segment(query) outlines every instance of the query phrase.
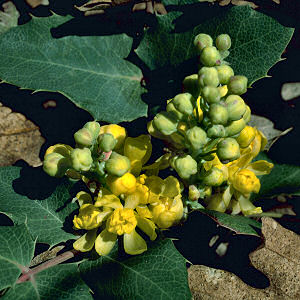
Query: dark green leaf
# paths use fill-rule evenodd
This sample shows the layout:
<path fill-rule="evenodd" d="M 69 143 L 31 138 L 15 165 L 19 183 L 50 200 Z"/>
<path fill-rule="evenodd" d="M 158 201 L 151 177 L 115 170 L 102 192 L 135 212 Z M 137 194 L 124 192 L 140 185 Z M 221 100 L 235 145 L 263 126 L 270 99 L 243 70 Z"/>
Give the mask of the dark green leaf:
<path fill-rule="evenodd" d="M 0 290 L 11 286 L 15 283 L 22 271 L 25 271 L 29 265 L 34 252 L 34 242 L 31 237 L 26 226 L 24 225 L 20 225 L 16 226 L 4 226 L 0 227 Z"/>
<path fill-rule="evenodd" d="M 260 229 L 262 224 L 250 218 L 242 216 L 235 215 L 231 215 L 224 213 L 219 212 L 210 210 L 198 210 L 201 212 L 207 215 L 217 222 L 220 225 L 233 231 L 238 234 L 242 234 L 259 236 L 254 228 L 256 228 Z"/>
<path fill-rule="evenodd" d="M 124 59 L 130 53 L 132 39 L 124 34 L 108 36 L 88 36 L 84 37 L 70 36 L 56 39 L 51 36 L 50 29 L 68 21 L 71 18 L 56 15 L 46 18 L 33 18 L 29 23 L 12 29 L 0 36 L 0 78 L 4 81 L 28 89 L 60 92 L 69 98 L 82 108 L 87 110 L 97 119 L 115 123 L 123 121 L 130 121 L 147 114 L 147 105 L 140 100 L 142 90 L 140 82 L 142 75 L 138 68 Z"/>
<path fill-rule="evenodd" d="M 89 300 L 93 299 L 88 288 L 80 278 L 77 264 L 68 264 L 66 265 L 58 265 L 45 270 L 35 275 L 30 282 L 26 282 L 17 284 L 7 292 L 3 298 L 3 300 L 7 300 L 11 299 L 18 300 L 52 300 L 56 299 L 77 300 Z"/>
<path fill-rule="evenodd" d="M 193 46 L 193 40 L 196 35 L 203 32 L 209 34 L 215 39 L 218 34 L 225 33 L 230 34 L 232 41 L 232 46 L 230 50 L 230 54 L 226 59 L 232 66 L 236 74 L 244 75 L 248 77 L 250 86 L 255 81 L 266 76 L 269 69 L 281 59 L 281 55 L 290 40 L 294 29 L 285 27 L 274 19 L 268 16 L 258 12 L 246 6 L 239 7 L 233 7 L 222 14 L 199 25 L 192 30 L 182 33 L 174 33 L 174 23 L 179 14 L 178 12 L 172 12 L 165 16 L 158 16 L 158 26 L 155 32 L 150 31 L 146 32 L 145 37 L 136 51 L 140 58 L 152 69 L 169 66 L 176 66 L 189 59 L 197 55 Z"/>
<path fill-rule="evenodd" d="M 137 300 L 142 299 L 146 300 L 151 299 L 164 300 L 168 299 L 177 300 L 191 299 L 191 294 L 188 286 L 186 265 L 185 260 L 176 249 L 170 239 L 158 242 L 152 243 L 148 249 L 144 254 L 121 259 L 115 249 L 109 256 L 100 257 L 96 260 L 83 262 L 80 266 L 80 270 L 82 277 L 99 299 L 133 299 Z"/>
<path fill-rule="evenodd" d="M 17 181 L 20 177 L 20 167 L 2 167 L 0 170 L 0 212 L 5 214 L 13 220 L 17 224 L 21 224 L 25 222 L 31 235 L 39 242 L 47 243 L 53 245 L 68 239 L 74 238 L 74 236 L 64 230 L 66 217 L 70 215 L 77 207 L 77 205 L 73 203 L 65 203 L 70 199 L 70 195 L 69 191 L 73 185 L 66 180 L 62 180 L 60 185 L 58 185 L 52 194 L 43 200 L 37 195 L 35 200 L 30 199 L 25 195 L 18 194 L 15 190 L 16 189 Z M 42 189 L 44 187 L 40 185 L 25 187 L 32 178 L 26 178 L 23 183 L 21 181 L 19 184 L 24 191 L 29 188 Z M 48 179 L 50 185 L 52 178 L 46 175 L 46 180 Z"/>

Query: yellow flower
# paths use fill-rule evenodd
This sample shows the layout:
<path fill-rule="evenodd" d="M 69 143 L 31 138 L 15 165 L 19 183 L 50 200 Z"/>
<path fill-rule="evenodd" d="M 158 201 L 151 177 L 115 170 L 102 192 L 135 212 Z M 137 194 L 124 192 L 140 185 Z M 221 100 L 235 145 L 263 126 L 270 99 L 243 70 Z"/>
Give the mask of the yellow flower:
<path fill-rule="evenodd" d="M 235 173 L 233 183 L 233 187 L 240 192 L 245 195 L 249 194 L 252 192 L 258 193 L 260 189 L 260 182 L 259 180 L 253 172 L 247 169 L 242 169 Z"/>
<path fill-rule="evenodd" d="M 126 130 L 125 128 L 115 124 L 111 124 L 107 125 L 101 126 L 100 130 L 100 134 L 108 133 L 113 135 L 114 137 L 117 141 L 117 143 L 114 149 L 116 149 L 116 150 L 122 147 L 125 139 L 127 135 Z"/>
<path fill-rule="evenodd" d="M 106 177 L 106 182 L 109 188 L 114 195 L 118 196 L 121 194 L 129 194 L 135 191 L 136 187 L 136 180 L 135 176 L 130 173 L 126 173 L 123 176 L 119 177 L 110 175 Z"/>

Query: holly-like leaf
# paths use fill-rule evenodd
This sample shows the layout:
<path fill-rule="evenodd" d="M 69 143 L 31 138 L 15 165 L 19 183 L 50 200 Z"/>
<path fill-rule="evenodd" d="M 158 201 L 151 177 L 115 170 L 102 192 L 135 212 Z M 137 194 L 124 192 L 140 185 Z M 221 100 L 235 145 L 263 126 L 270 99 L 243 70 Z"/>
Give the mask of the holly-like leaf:
<path fill-rule="evenodd" d="M 92 300 L 93 298 L 89 292 L 89 288 L 83 282 L 80 277 L 77 264 L 66 264 L 64 265 L 59 265 L 52 267 L 34 275 L 30 282 L 19 283 L 15 285 L 4 295 L 3 300 L 13 299 L 18 300 L 51 300 L 55 299 L 78 300 Z"/>
<path fill-rule="evenodd" d="M 89 111 L 95 119 L 115 123 L 123 121 L 129 121 L 146 115 L 147 105 L 140 100 L 142 89 L 140 82 L 142 77 L 141 71 L 134 65 L 125 60 L 131 49 L 132 39 L 124 34 L 107 36 L 69 36 L 57 39 L 51 36 L 50 30 L 68 21 L 71 18 L 54 15 L 47 18 L 33 18 L 29 23 L 12 29 L 0 36 L 0 78 L 4 81 L 21 87 L 38 91 L 52 91 L 62 93 L 79 106 Z"/>
<path fill-rule="evenodd" d="M 242 234 L 259 236 L 259 235 L 254 228 L 260 229 L 261 227 L 261 223 L 247 217 L 236 215 L 231 215 L 224 213 L 219 212 L 210 210 L 198 210 L 201 212 L 207 215 L 217 222 L 220 225 L 233 231 L 238 234 Z"/>
<path fill-rule="evenodd" d="M 35 194 L 35 190 L 47 188 L 47 185 L 53 184 L 52 178 L 46 175 L 43 182 L 33 182 L 37 178 L 30 178 L 30 174 L 24 174 L 29 176 L 21 181 L 19 167 L 1 167 L 0 172 L 0 212 L 5 214 L 13 220 L 15 224 L 26 223 L 30 233 L 38 242 L 47 243 L 52 245 L 74 238 L 73 234 L 66 232 L 64 228 L 72 226 L 71 221 L 65 225 L 66 218 L 78 207 L 75 203 L 66 203 L 70 198 L 70 190 L 73 185 L 66 180 L 62 179 L 55 189 L 52 194 L 42 198 L 39 193 L 33 196 L 35 199 L 31 199 L 26 196 L 31 193 Z M 20 189 L 25 193 L 21 194 L 15 191 Z M 37 176 L 42 177 L 44 173 L 40 172 Z"/>
<path fill-rule="evenodd" d="M 34 253 L 34 243 L 26 226 L 24 225 L 12 226 L 4 226 L 0 227 L 0 291 L 3 289 L 11 286 L 15 283 L 22 271 L 25 271 L 29 265 L 32 257 Z"/>
<path fill-rule="evenodd" d="M 80 264 L 80 271 L 83 279 L 89 286 L 95 294 L 97 299 L 165 299 L 180 300 L 191 299 L 190 291 L 188 287 L 186 266 L 185 265 L 185 260 L 176 249 L 170 240 L 159 241 L 151 244 L 146 252 L 141 255 L 131 256 L 124 259 L 119 257 L 116 249 L 108 256 L 102 256 L 93 261 L 86 261 Z"/>
<path fill-rule="evenodd" d="M 158 16 L 158 26 L 156 31 L 147 31 L 144 38 L 136 51 L 139 56 L 152 70 L 163 67 L 175 67 L 191 58 L 196 57 L 196 52 L 193 45 L 193 40 L 196 35 L 200 33 L 206 33 L 211 35 L 215 39 L 220 33 L 226 33 L 230 35 L 232 40 L 232 46 L 230 50 L 230 55 L 225 59 L 230 63 L 236 74 L 246 75 L 248 78 L 249 85 L 261 78 L 266 76 L 269 69 L 281 59 L 281 55 L 291 38 L 294 30 L 283 26 L 273 18 L 256 11 L 246 6 L 241 6 L 237 7 L 233 7 L 222 14 L 195 27 L 191 30 L 183 33 L 174 33 L 174 23 L 179 14 L 178 12 L 171 12 L 164 16 Z M 196 71 L 191 69 L 190 74 Z M 195 61 L 195 70 L 197 66 Z"/>
<path fill-rule="evenodd" d="M 300 190 L 300 167 L 295 165 L 281 164 L 275 163 L 270 160 L 265 153 L 260 153 L 257 159 L 262 159 L 274 163 L 274 167 L 270 174 L 260 177 L 261 187 L 259 193 L 252 195 L 253 199 L 257 199 L 265 197 L 269 197 L 278 195 L 282 193 L 293 195 L 299 194 Z"/>

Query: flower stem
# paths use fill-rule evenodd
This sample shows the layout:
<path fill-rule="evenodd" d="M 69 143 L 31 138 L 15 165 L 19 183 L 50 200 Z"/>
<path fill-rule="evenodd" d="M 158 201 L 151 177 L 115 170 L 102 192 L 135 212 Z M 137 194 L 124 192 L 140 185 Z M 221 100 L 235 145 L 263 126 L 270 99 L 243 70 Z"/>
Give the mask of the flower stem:
<path fill-rule="evenodd" d="M 20 276 L 16 283 L 18 284 L 19 283 L 25 282 L 31 279 L 32 276 L 44 270 L 59 264 L 68 260 L 74 257 L 80 253 L 80 251 L 74 250 L 75 249 L 68 251 L 61 254 L 52 259 L 41 264 L 33 268 L 28 270 L 27 272 Z"/>

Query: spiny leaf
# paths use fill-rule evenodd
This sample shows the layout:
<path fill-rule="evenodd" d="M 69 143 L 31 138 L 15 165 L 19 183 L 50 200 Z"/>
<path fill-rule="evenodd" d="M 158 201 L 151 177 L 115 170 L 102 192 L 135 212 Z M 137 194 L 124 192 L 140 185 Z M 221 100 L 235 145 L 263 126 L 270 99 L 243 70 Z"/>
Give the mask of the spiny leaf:
<path fill-rule="evenodd" d="M 32 189 L 45 189 L 53 184 L 53 179 L 48 176 L 44 176 L 41 170 L 36 169 L 37 176 L 41 178 L 41 182 L 36 182 L 36 177 L 30 177 L 30 174 L 24 174 L 21 179 L 19 167 L 2 167 L 0 170 L 0 212 L 5 214 L 13 220 L 17 224 L 26 223 L 29 231 L 33 237 L 39 242 L 47 243 L 53 245 L 75 237 L 64 230 L 66 217 L 77 208 L 76 204 L 72 203 L 65 204 L 70 198 L 70 190 L 73 185 L 66 180 L 62 180 L 53 192 L 43 198 L 38 194 L 33 196 L 34 200 L 28 198 L 30 194 L 34 194 L 36 191 Z M 23 195 L 16 192 L 16 189 L 21 191 Z M 27 179 L 23 177 L 27 175 Z"/>
<path fill-rule="evenodd" d="M 116 249 L 108 256 L 102 256 L 93 261 L 86 261 L 80 264 L 80 271 L 83 279 L 90 287 L 98 299 L 142 299 L 146 300 L 151 299 L 164 299 L 180 300 L 191 299 L 191 296 L 187 281 L 187 273 L 184 259 L 175 248 L 173 244 L 170 240 L 159 241 L 152 243 L 146 252 L 141 255 L 126 257 L 128 258 L 120 258 Z"/>
<path fill-rule="evenodd" d="M 71 99 L 74 103 L 90 112 L 96 119 L 114 123 L 132 120 L 146 115 L 147 105 L 140 100 L 140 96 L 143 90 L 140 83 L 142 76 L 138 68 L 124 59 L 130 53 L 132 39 L 124 34 L 107 36 L 88 36 L 84 37 L 74 36 L 69 36 L 57 39 L 51 36 L 50 30 L 68 21 L 71 18 L 54 15 L 47 18 L 33 18 L 29 23 L 12 29 L 0 36 L 0 78 L 4 81 L 25 88 L 39 91 L 43 90 L 59 92 Z"/>
<path fill-rule="evenodd" d="M 236 74 L 246 75 L 249 81 L 249 85 L 261 78 L 266 76 L 269 69 L 281 59 L 281 55 L 290 40 L 294 30 L 283 26 L 273 18 L 253 10 L 249 7 L 242 6 L 238 7 L 233 7 L 222 14 L 195 27 L 191 30 L 183 33 L 174 33 L 174 25 L 179 14 L 178 12 L 172 12 L 165 16 L 158 16 L 158 26 L 156 31 L 147 31 L 144 38 L 136 51 L 139 56 L 152 70 L 162 67 L 174 67 L 196 56 L 196 52 L 193 46 L 193 40 L 196 35 L 200 33 L 206 33 L 211 35 L 215 39 L 220 33 L 226 33 L 230 35 L 232 40 L 232 46 L 230 50 L 230 54 L 226 60 L 231 64 Z M 191 69 L 191 73 L 196 71 Z"/>

